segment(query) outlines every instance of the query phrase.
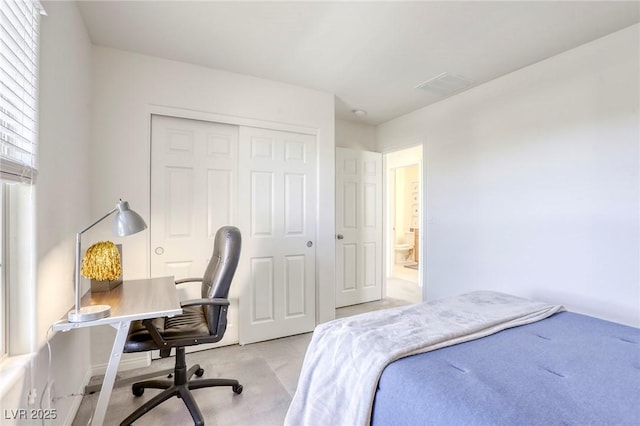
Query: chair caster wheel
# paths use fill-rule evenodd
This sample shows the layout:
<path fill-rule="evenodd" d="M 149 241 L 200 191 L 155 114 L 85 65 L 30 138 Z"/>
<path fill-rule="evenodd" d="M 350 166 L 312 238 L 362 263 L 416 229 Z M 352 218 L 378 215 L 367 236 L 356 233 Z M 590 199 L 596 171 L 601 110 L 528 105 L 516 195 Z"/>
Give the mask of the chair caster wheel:
<path fill-rule="evenodd" d="M 232 388 L 233 392 L 237 394 L 241 394 L 243 390 L 243 386 L 239 384 L 238 385 L 234 385 Z"/>
<path fill-rule="evenodd" d="M 133 395 L 139 397 L 143 395 L 145 389 L 142 387 L 138 387 L 134 385 L 132 385 L 132 391 Z"/>
<path fill-rule="evenodd" d="M 202 377 L 204 373 L 204 369 L 202 368 L 198 368 L 195 372 L 194 374 L 198 377 Z"/>

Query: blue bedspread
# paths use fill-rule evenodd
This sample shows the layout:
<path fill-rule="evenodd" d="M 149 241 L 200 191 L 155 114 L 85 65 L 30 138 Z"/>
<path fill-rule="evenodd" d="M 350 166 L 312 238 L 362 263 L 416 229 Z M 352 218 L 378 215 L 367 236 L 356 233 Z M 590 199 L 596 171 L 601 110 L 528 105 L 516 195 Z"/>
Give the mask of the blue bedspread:
<path fill-rule="evenodd" d="M 481 339 L 401 359 L 388 365 L 380 378 L 372 415 L 372 424 L 377 425 L 640 425 L 640 329 L 626 326 L 570 312 L 563 312 L 538 322 L 506 330 Z"/>

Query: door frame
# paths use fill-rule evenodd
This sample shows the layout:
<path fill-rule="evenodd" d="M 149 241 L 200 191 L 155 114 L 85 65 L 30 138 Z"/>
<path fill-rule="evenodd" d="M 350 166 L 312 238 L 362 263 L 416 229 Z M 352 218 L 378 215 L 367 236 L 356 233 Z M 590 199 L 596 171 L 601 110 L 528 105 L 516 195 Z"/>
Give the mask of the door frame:
<path fill-rule="evenodd" d="M 152 116 L 157 115 L 241 126 L 254 127 L 273 130 L 306 134 L 314 136 L 316 140 L 316 150 L 317 154 L 316 171 L 317 176 L 316 183 L 316 222 L 315 226 L 317 247 L 333 247 L 335 222 L 331 223 L 331 229 L 327 230 L 322 229 L 320 217 L 323 212 L 320 187 L 321 141 L 319 137 L 320 132 L 318 128 L 251 118 L 177 107 L 149 104 L 145 113 L 148 167 L 147 172 L 149 179 L 149 195 L 151 191 L 151 132 Z M 316 324 L 335 318 L 334 314 L 329 318 L 323 312 L 335 312 L 335 303 L 334 286 L 326 290 L 327 294 L 321 294 L 324 288 L 329 286 L 323 284 L 320 279 L 320 272 L 325 265 L 319 265 L 319 259 L 318 250 L 316 250 L 315 264 L 315 290 Z M 149 276 L 151 276 L 151 259 L 152 253 L 150 233 L 147 233 L 146 269 Z M 332 300 L 332 304 L 329 308 L 321 306 L 321 300 Z M 335 199 L 335 185 L 330 185 L 333 190 L 330 198 Z M 335 166 L 335 152 L 329 161 Z M 148 212 L 151 212 L 151 197 L 149 196 Z M 323 233 L 329 236 L 324 242 Z M 335 260 L 331 267 L 335 272 Z M 334 145 L 331 151 L 335 151 Z M 335 259 L 335 249 L 333 253 Z"/>

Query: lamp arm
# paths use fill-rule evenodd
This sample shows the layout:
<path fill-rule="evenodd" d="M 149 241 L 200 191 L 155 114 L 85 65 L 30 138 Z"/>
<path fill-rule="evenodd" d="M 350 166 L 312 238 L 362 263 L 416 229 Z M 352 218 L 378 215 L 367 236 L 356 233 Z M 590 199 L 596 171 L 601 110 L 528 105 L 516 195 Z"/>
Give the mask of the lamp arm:
<path fill-rule="evenodd" d="M 116 207 L 94 222 L 90 225 L 78 232 L 78 234 L 81 234 L 92 228 L 92 227 L 96 225 L 118 210 L 118 208 Z"/>
<path fill-rule="evenodd" d="M 77 233 L 76 240 L 75 254 L 76 258 L 75 263 L 75 309 L 76 315 L 79 311 L 81 306 L 80 275 L 81 253 L 81 234 L 82 234 L 105 219 L 118 210 L 118 208 L 116 207 L 94 222 L 88 226 Z"/>

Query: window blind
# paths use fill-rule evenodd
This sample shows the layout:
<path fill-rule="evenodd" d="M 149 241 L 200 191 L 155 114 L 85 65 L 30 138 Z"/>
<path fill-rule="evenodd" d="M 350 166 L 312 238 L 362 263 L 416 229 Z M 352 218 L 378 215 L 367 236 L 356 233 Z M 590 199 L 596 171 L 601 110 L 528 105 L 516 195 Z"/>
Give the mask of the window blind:
<path fill-rule="evenodd" d="M 37 106 L 39 19 L 44 10 L 38 1 L 26 0 L 1 0 L 0 5 L 0 178 L 15 181 L 30 182 L 35 179 L 37 168 L 36 158 L 37 138 Z"/>

